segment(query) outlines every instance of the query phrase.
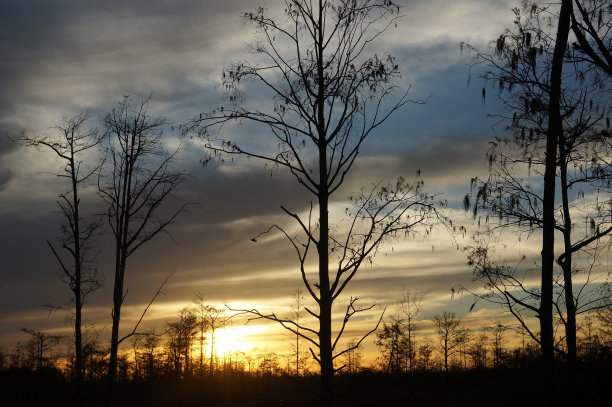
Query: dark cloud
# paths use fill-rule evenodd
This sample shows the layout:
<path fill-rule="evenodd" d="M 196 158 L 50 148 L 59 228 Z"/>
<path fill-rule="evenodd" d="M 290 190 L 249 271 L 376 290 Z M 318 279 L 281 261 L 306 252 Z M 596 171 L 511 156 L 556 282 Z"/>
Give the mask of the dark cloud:
<path fill-rule="evenodd" d="M 0 193 L 4 189 L 10 180 L 12 176 L 12 172 L 8 169 L 6 168 L 0 168 Z"/>
<path fill-rule="evenodd" d="M 126 93 L 146 95 L 150 90 L 154 90 L 159 101 L 173 101 L 201 91 L 202 84 L 210 74 L 221 70 L 218 59 L 223 53 L 241 47 L 235 36 L 241 35 L 243 28 L 239 18 L 240 10 L 251 6 L 248 2 L 198 1 L 194 0 L 181 2 L 147 1 L 113 2 L 111 7 L 107 1 L 75 1 L 51 2 L 39 0 L 30 2 L 6 1 L 0 5 L 0 51 L 4 63 L 0 67 L 0 100 L 4 101 L 0 107 L 0 122 L 9 120 L 16 112 L 16 107 L 49 103 L 79 110 L 96 107 L 100 101 L 119 98 Z M 36 127 L 36 122 L 42 120 L 35 113 L 22 110 L 17 127 Z"/>

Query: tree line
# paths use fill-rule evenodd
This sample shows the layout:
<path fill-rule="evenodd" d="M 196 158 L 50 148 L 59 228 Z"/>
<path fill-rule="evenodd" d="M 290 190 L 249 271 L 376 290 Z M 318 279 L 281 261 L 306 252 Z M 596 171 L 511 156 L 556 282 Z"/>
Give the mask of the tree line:
<path fill-rule="evenodd" d="M 465 327 L 465 319 L 448 310 L 424 319 L 418 294 L 406 291 L 396 302 L 392 315 L 386 318 L 373 340 L 379 352 L 377 357 L 364 358 L 362 346 L 357 346 L 338 361 L 338 371 L 344 375 L 377 372 L 393 375 L 424 372 L 442 372 L 493 369 L 522 369 L 533 368 L 539 364 L 539 346 L 521 326 L 494 321 L 483 327 Z M 320 374 L 316 363 L 299 351 L 299 347 L 291 346 L 288 352 L 283 353 L 267 348 L 254 348 L 246 351 L 229 349 L 219 352 L 215 349 L 216 332 L 235 323 L 222 307 L 205 304 L 202 294 L 196 294 L 191 304 L 180 309 L 174 319 L 157 328 L 135 334 L 118 355 L 118 381 L 205 380 L 222 375 L 276 376 L 303 377 Z M 16 345 L 12 350 L 0 349 L 0 370 L 56 371 L 69 382 L 76 377 L 76 364 L 74 348 L 67 337 L 29 329 L 22 329 L 29 339 Z M 612 362 L 612 310 L 601 310 L 582 320 L 577 338 L 578 360 L 584 364 L 605 366 Z M 102 344 L 97 335 L 86 335 L 82 356 L 82 371 L 85 382 L 102 382 L 106 380 L 111 350 Z"/>

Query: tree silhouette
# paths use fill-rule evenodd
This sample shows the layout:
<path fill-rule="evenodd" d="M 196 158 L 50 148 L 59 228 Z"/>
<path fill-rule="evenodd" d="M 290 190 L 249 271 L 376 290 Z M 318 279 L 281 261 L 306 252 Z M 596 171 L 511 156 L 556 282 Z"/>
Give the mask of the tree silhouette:
<path fill-rule="evenodd" d="M 218 328 L 224 327 L 227 320 L 225 313 L 223 309 L 216 308 L 215 306 L 209 306 L 206 310 L 206 315 L 207 325 L 210 331 L 210 354 L 209 375 L 212 376 L 215 370 L 215 361 L 216 357 L 215 348 L 215 333 Z"/>
<path fill-rule="evenodd" d="M 204 301 L 204 297 L 202 293 L 196 293 L 192 301 L 194 309 L 194 312 L 197 318 L 198 339 L 200 347 L 199 354 L 199 375 L 202 376 L 204 372 L 204 345 L 206 340 L 205 335 L 208 330 L 209 326 L 209 321 L 207 317 L 208 313 L 209 307 Z"/>
<path fill-rule="evenodd" d="M 40 370 L 46 365 L 48 360 L 45 356 L 45 352 L 50 352 L 53 346 L 57 344 L 61 339 L 63 335 L 53 335 L 30 329 L 23 328 L 20 330 L 31 335 L 31 339 L 28 343 L 29 352 L 34 366 L 36 370 Z"/>
<path fill-rule="evenodd" d="M 458 352 L 461 345 L 467 340 L 469 330 L 461 325 L 462 321 L 452 312 L 445 311 L 441 314 L 437 314 L 432 317 L 432 321 L 434 322 L 437 332 L 439 343 L 438 351 L 444 356 L 444 365 L 445 373 L 448 374 L 448 361 L 449 357 Z"/>
<path fill-rule="evenodd" d="M 168 332 L 169 340 L 167 345 L 171 363 L 176 377 L 189 378 L 192 368 L 191 356 L 194 339 L 198 329 L 198 319 L 193 309 L 185 307 L 178 312 L 178 321 L 168 323 Z"/>
<path fill-rule="evenodd" d="M 612 39 L 610 35 L 612 27 L 612 11 L 608 0 L 574 0 L 573 3 L 577 6 L 571 8 L 571 28 L 576 38 L 574 49 L 578 52 L 572 57 L 577 61 L 587 62 L 608 77 L 612 77 Z"/>
<path fill-rule="evenodd" d="M 162 147 L 162 129 L 166 121 L 148 115 L 148 98 L 134 106 L 129 96 L 124 98 L 104 119 L 105 135 L 108 150 L 109 173 L 99 177 L 99 193 L 107 204 L 106 216 L 114 238 L 115 252 L 111 344 L 108 377 L 108 402 L 112 404 L 114 382 L 116 381 L 118 349 L 120 342 L 131 335 L 119 338 L 119 327 L 121 315 L 121 307 L 128 292 L 123 289 L 128 260 L 137 250 L 150 241 L 167 228 L 183 210 L 183 206 L 166 213 L 160 212 L 164 204 L 172 198 L 175 191 L 184 178 L 184 174 L 173 170 L 171 166 L 178 151 L 168 153 Z"/>
<path fill-rule="evenodd" d="M 414 358 L 416 353 L 415 336 L 416 324 L 415 320 L 422 310 L 421 297 L 416 291 L 403 290 L 402 295 L 395 302 L 398 313 L 398 317 L 406 330 L 408 343 L 408 351 L 409 369 L 412 370 Z"/>
<path fill-rule="evenodd" d="M 369 309 L 356 306 L 356 299 L 350 300 L 342 323 L 335 334 L 332 329 L 332 307 L 364 262 L 374 256 L 381 242 L 428 224 L 436 212 L 434 199 L 422 192 L 423 183 L 419 174 L 412 183 L 400 178 L 395 184 L 379 183 L 352 196 L 345 226 L 347 231 L 342 237 L 341 230 L 330 227 L 330 199 L 344 182 L 361 151 L 364 143 L 391 115 L 408 102 L 407 93 L 396 94 L 395 80 L 399 78 L 399 67 L 392 56 L 369 55 L 371 44 L 397 21 L 399 6 L 388 0 L 315 1 L 285 0 L 284 17 L 270 17 L 264 7 L 244 14 L 244 19 L 257 27 L 261 37 L 249 48 L 258 62 L 237 63 L 223 71 L 222 78 L 228 104 L 196 119 L 189 128 L 197 128 L 208 149 L 216 154 L 244 155 L 287 170 L 301 186 L 311 193 L 316 203 L 305 216 L 282 206 L 283 211 L 298 223 L 302 237 L 290 235 L 280 226 L 272 226 L 288 238 L 298 257 L 300 273 L 306 290 L 318 305 L 318 311 L 306 310 L 320 322 L 317 330 L 299 326 L 299 334 L 312 346 L 311 353 L 321 366 L 321 403 L 326 406 L 332 404 L 333 394 L 334 360 L 350 349 L 339 350 L 339 341 L 349 319 L 354 315 Z M 264 125 L 277 148 L 277 152 L 249 147 L 228 137 L 219 140 L 214 136 L 228 122 Z M 246 104 L 246 84 L 252 82 L 265 88 L 272 97 L 268 109 L 260 103 L 254 107 Z M 295 322 L 253 310 L 255 316 L 278 321 L 294 333 L 298 334 Z M 313 281 L 306 273 L 306 263 L 315 249 L 317 276 Z"/>
<path fill-rule="evenodd" d="M 308 357 L 308 353 L 304 356 L 300 346 L 302 341 L 302 339 L 299 333 L 299 327 L 304 324 L 303 320 L 304 304 L 304 296 L 300 288 L 294 291 L 293 297 L 294 301 L 291 305 L 291 311 L 289 319 L 295 321 L 296 325 L 296 332 L 292 348 L 294 352 L 295 360 L 295 374 L 299 379 L 302 360 L 306 357 Z"/>
<path fill-rule="evenodd" d="M 499 98 L 503 106 L 499 117 L 508 124 L 511 136 L 498 137 L 492 142 L 488 155 L 491 176 L 483 182 L 474 178 L 473 196 L 465 196 L 468 207 L 471 199 L 475 201 L 474 214 L 481 209 L 499 219 L 498 225 L 483 234 L 489 236 L 491 230 L 509 226 L 528 236 L 540 230 L 543 234 L 543 244 L 540 288 L 532 288 L 524 282 L 528 272 L 522 264 L 512 266 L 506 263 L 496 263 L 486 240 L 471 250 L 469 261 L 479 278 L 484 280 L 490 295 L 485 295 L 506 306 L 541 346 L 544 365 L 550 371 L 553 355 L 553 306 L 566 328 L 567 355 L 570 369 L 576 364 L 576 314 L 600 305 L 596 292 L 584 285 L 575 290 L 572 279 L 577 270 L 572 259 L 573 253 L 597 246 L 598 241 L 610 234 L 607 201 L 600 203 L 599 192 L 608 190 L 610 166 L 605 158 L 610 150 L 606 131 L 602 131 L 603 114 L 599 107 L 597 83 L 585 81 L 585 66 L 577 64 L 570 52 L 565 50 L 570 11 L 564 2 L 556 15 L 559 27 L 546 23 L 548 14 L 556 12 L 548 5 L 528 2 L 515 10 L 515 29 L 507 31 L 496 40 L 494 55 L 477 52 L 477 60 L 486 63 L 490 69 L 483 75 L 486 80 L 499 85 Z M 592 231 L 584 235 L 573 233 L 576 216 L 585 216 L 584 221 L 592 224 Z M 525 322 L 525 313 L 537 315 L 540 321 L 540 335 L 531 332 Z M 563 252 L 555 257 L 553 247 L 555 230 L 563 236 Z M 532 186 L 534 173 L 542 177 L 544 194 Z M 562 279 L 556 278 L 551 258 L 562 267 Z M 596 204 L 592 205 L 584 198 L 585 191 L 596 197 Z M 582 270 L 588 282 L 592 280 L 592 266 Z M 557 206 L 554 195 L 556 186 L 562 202 Z M 572 188 L 581 190 L 577 195 L 571 192 Z M 555 28 L 558 35 L 550 34 Z"/>
<path fill-rule="evenodd" d="M 57 176 L 68 181 L 70 185 L 70 191 L 60 194 L 57 202 L 64 222 L 61 228 L 62 234 L 59 245 L 65 251 L 66 257 L 47 239 L 48 245 L 62 270 L 62 280 L 69 288 L 72 294 L 74 318 L 74 326 L 76 399 L 78 405 L 83 405 L 83 365 L 82 312 L 86 297 L 102 286 L 102 279 L 98 276 L 91 252 L 93 239 L 99 226 L 98 220 L 92 219 L 88 221 L 82 215 L 81 194 L 82 190 L 99 168 L 99 164 L 91 166 L 86 165 L 87 155 L 93 153 L 103 139 L 95 129 L 84 130 L 87 114 L 81 114 L 66 120 L 64 124 L 53 128 L 55 134 L 29 138 L 24 131 L 17 141 L 28 147 L 50 149 L 63 163 L 61 169 L 57 172 Z"/>
<path fill-rule="evenodd" d="M 406 362 L 409 358 L 410 345 L 403 325 L 400 320 L 393 317 L 389 323 L 383 322 L 382 330 L 377 333 L 375 343 L 382 353 L 383 365 L 386 373 L 399 373 L 405 371 Z"/>

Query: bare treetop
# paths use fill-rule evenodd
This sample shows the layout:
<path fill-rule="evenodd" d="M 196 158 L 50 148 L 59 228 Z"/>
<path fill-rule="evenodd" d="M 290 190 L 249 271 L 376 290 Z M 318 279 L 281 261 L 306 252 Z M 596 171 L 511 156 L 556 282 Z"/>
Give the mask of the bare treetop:
<path fill-rule="evenodd" d="M 216 153 L 244 154 L 260 158 L 271 164 L 288 168 L 303 186 L 314 193 L 320 188 L 327 188 L 332 193 L 339 187 L 358 154 L 364 139 L 396 110 L 407 102 L 407 91 L 400 92 L 395 83 L 400 76 L 399 69 L 392 56 L 368 55 L 365 48 L 396 22 L 399 16 L 397 5 L 387 1 L 357 0 L 353 1 L 324 1 L 319 8 L 306 1 L 286 1 L 283 18 L 271 17 L 263 7 L 244 14 L 245 21 L 253 23 L 261 34 L 256 42 L 249 47 L 249 51 L 257 56 L 256 63 L 236 62 L 222 72 L 222 83 L 228 104 L 200 117 L 192 124 L 206 140 L 206 146 Z M 243 148 L 243 144 L 231 139 L 218 140 L 211 136 L 229 121 L 259 123 L 267 127 L 276 138 L 278 149 L 274 154 Z M 253 82 L 273 95 L 273 103 L 254 106 L 248 105 L 246 83 Z M 324 180 L 318 179 L 318 149 L 326 150 L 327 175 Z"/>

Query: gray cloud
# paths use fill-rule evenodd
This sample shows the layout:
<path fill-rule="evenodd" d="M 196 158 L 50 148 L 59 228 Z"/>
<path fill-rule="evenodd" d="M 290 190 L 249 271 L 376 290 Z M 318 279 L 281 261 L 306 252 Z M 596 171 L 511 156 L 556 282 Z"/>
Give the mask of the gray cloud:
<path fill-rule="evenodd" d="M 0 168 L 0 193 L 4 189 L 10 180 L 12 176 L 12 174 L 10 170 L 6 168 Z"/>

